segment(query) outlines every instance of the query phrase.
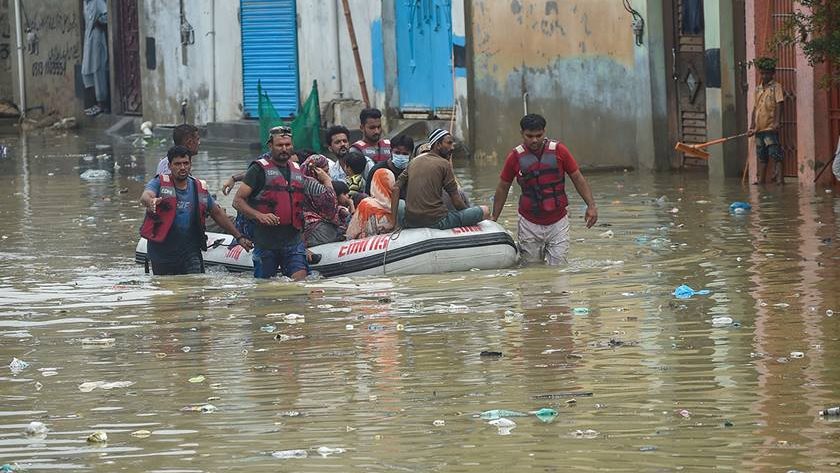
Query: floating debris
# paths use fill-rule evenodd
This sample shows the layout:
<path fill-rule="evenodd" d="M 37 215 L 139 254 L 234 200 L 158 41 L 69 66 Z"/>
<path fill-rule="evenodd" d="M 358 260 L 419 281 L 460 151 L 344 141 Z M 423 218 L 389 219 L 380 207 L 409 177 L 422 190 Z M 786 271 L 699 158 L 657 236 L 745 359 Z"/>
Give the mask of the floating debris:
<path fill-rule="evenodd" d="M 597 431 L 592 429 L 581 430 L 579 429 L 569 434 L 573 437 L 581 439 L 592 439 L 596 438 L 601 434 Z"/>
<path fill-rule="evenodd" d="M 532 399 L 537 400 L 548 400 L 565 398 L 574 397 L 589 397 L 593 396 L 593 392 L 560 392 L 556 393 L 544 394 L 532 396 Z"/>
<path fill-rule="evenodd" d="M 112 389 L 129 387 L 136 383 L 129 381 L 121 381 L 113 382 L 97 381 L 95 382 L 87 382 L 83 383 L 78 386 L 79 391 L 84 392 L 90 392 L 96 389 L 110 390 Z"/>
<path fill-rule="evenodd" d="M 557 417 L 558 413 L 556 410 L 549 408 L 542 408 L 532 413 L 540 420 L 545 423 L 548 423 L 552 421 Z"/>
<path fill-rule="evenodd" d="M 440 419 L 438 419 L 433 421 L 433 425 L 439 427 L 445 426 L 445 421 Z"/>
<path fill-rule="evenodd" d="M 30 365 L 29 363 L 19 359 L 13 356 L 13 359 L 8 366 L 13 374 L 18 374 L 28 368 Z"/>
<path fill-rule="evenodd" d="M 193 377 L 188 380 L 191 383 L 195 384 L 204 382 L 206 378 L 202 375 L 200 375 Z"/>
<path fill-rule="evenodd" d="M 316 452 L 323 457 L 327 457 L 331 455 L 340 454 L 346 452 L 347 449 L 335 447 L 337 448 L 322 446 L 316 449 Z"/>
<path fill-rule="evenodd" d="M 46 436 L 49 430 L 47 426 L 43 423 L 38 421 L 33 421 L 28 424 L 25 429 L 24 432 L 25 435 L 31 437 L 41 437 Z"/>
<path fill-rule="evenodd" d="M 88 169 L 81 174 L 79 178 L 86 180 L 105 180 L 111 178 L 111 174 L 108 170 L 93 169 Z"/>
<path fill-rule="evenodd" d="M 479 355 L 480 357 L 499 358 L 503 356 L 503 353 L 498 351 L 481 351 Z"/>
<path fill-rule="evenodd" d="M 711 291 L 707 289 L 699 290 L 696 291 L 690 287 L 686 285 L 681 285 L 675 289 L 673 293 L 674 296 L 679 299 L 686 299 L 696 295 L 707 295 L 711 293 Z"/>
<path fill-rule="evenodd" d="M 107 433 L 103 431 L 96 431 L 87 437 L 87 443 L 93 443 L 97 444 L 106 443 L 108 439 Z"/>
<path fill-rule="evenodd" d="M 278 451 L 271 453 L 272 457 L 280 459 L 300 459 L 308 457 L 308 451 L 301 449 L 296 449 L 292 450 L 288 450 Z"/>
<path fill-rule="evenodd" d="M 501 409 L 496 409 L 485 411 L 479 414 L 478 417 L 485 420 L 495 420 L 507 417 L 526 417 L 529 415 L 526 413 Z"/>

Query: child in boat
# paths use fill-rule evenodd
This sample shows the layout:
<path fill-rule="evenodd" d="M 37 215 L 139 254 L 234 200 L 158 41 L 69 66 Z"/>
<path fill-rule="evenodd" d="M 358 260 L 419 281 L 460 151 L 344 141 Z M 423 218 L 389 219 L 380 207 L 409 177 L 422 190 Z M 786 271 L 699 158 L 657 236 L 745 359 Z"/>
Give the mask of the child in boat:
<path fill-rule="evenodd" d="M 343 164 L 347 177 L 346 182 L 349 189 L 349 195 L 357 205 L 366 195 L 364 194 L 365 184 L 364 171 L 367 164 L 367 160 L 364 155 L 356 151 L 350 151 L 347 156 Z"/>

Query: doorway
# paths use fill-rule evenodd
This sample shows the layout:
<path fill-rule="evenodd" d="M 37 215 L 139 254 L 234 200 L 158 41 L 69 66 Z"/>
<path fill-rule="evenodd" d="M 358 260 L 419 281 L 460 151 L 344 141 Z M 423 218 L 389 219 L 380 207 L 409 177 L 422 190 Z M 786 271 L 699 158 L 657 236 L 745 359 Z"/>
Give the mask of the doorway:
<path fill-rule="evenodd" d="M 400 108 L 403 115 L 410 115 L 414 118 L 449 118 L 452 114 L 454 102 L 453 79 L 451 0 L 395 0 L 397 59 L 397 66 Z"/>
<path fill-rule="evenodd" d="M 114 54 L 112 56 L 114 60 L 115 88 L 118 110 L 121 114 L 132 115 L 142 115 L 142 101 L 140 63 L 140 42 L 138 8 L 138 0 L 122 0 L 110 3 L 115 10 Z"/>
<path fill-rule="evenodd" d="M 668 89 L 669 101 L 669 125 L 672 143 L 678 141 L 688 144 L 708 142 L 706 107 L 706 85 L 703 0 L 663 0 L 664 16 L 671 19 L 666 26 L 666 38 L 670 39 L 671 56 L 665 60 L 671 71 L 671 78 Z M 693 166 L 708 166 L 705 160 L 692 158 L 675 152 L 671 159 L 672 167 Z"/>

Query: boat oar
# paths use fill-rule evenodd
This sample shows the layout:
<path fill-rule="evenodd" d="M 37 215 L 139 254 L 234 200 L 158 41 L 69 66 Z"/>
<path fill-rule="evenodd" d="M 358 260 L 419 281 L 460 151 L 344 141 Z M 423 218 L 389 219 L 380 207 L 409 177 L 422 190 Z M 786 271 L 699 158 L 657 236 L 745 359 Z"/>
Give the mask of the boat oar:
<path fill-rule="evenodd" d="M 746 136 L 749 133 L 743 133 L 737 135 L 721 138 L 703 143 L 689 145 L 678 141 L 674 149 L 683 153 L 687 156 L 702 159 L 709 160 L 710 154 L 704 149 L 710 146 L 723 143 L 729 140 Z"/>

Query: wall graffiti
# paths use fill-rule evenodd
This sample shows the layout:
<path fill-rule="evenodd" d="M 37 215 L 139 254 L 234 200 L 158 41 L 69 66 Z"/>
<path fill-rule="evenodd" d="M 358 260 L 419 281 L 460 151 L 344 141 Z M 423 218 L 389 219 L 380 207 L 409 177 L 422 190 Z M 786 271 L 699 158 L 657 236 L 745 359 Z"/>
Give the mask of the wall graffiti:
<path fill-rule="evenodd" d="M 38 77 L 47 75 L 52 76 L 62 76 L 66 74 L 68 70 L 68 63 L 75 63 L 81 56 L 81 52 L 78 45 L 68 45 L 64 46 L 56 46 L 52 47 L 46 60 L 42 61 L 37 61 L 32 63 L 31 73 L 33 77 Z"/>
<path fill-rule="evenodd" d="M 80 31 L 80 25 L 78 15 L 75 13 L 58 12 L 54 11 L 49 13 L 36 12 L 26 19 L 25 26 L 25 31 L 44 32 L 51 32 L 63 34 L 78 32 Z"/>

